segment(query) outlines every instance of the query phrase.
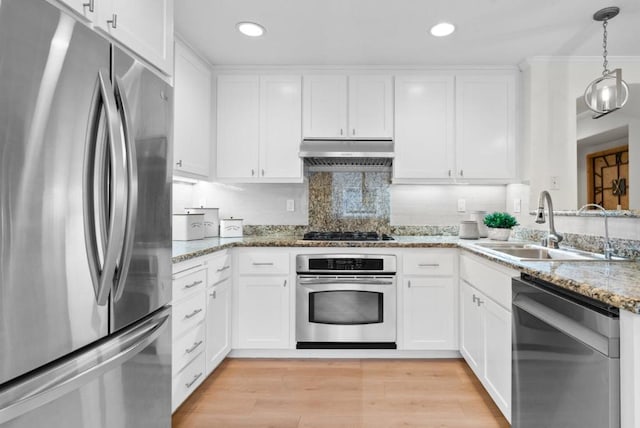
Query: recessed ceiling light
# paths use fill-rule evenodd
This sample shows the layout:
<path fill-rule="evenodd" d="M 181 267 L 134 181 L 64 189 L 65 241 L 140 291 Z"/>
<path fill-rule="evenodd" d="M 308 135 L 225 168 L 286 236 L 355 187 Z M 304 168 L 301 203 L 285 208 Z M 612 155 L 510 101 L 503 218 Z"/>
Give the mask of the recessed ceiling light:
<path fill-rule="evenodd" d="M 237 25 L 238 30 L 245 35 L 251 37 L 258 37 L 262 36 L 265 32 L 265 28 L 257 23 L 249 22 L 239 22 Z"/>
<path fill-rule="evenodd" d="M 435 25 L 430 29 L 430 32 L 433 36 L 438 37 L 442 37 L 447 36 L 451 34 L 455 31 L 455 27 L 452 23 L 443 22 Z"/>

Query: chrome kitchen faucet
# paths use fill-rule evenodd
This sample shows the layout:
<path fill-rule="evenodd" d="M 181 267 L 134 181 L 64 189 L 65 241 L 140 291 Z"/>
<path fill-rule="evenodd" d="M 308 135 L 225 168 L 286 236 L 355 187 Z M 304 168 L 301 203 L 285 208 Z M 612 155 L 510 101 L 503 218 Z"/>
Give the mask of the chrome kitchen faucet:
<path fill-rule="evenodd" d="M 549 226 L 547 236 L 541 240 L 541 245 L 551 248 L 559 248 L 559 242 L 563 241 L 563 236 L 555 230 L 553 211 L 553 205 L 551 197 L 548 191 L 544 190 L 540 193 L 536 218 L 536 223 L 541 224 L 545 223 L 544 203 L 546 199 L 549 215 Z"/>

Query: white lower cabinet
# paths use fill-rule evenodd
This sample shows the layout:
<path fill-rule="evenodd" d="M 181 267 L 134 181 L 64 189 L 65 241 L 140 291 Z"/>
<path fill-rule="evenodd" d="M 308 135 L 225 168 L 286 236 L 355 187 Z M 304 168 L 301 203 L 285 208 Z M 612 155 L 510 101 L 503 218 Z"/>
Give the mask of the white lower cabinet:
<path fill-rule="evenodd" d="M 467 254 L 461 254 L 460 262 L 460 352 L 507 420 L 511 421 L 511 325 L 512 321 L 511 306 L 511 278 L 520 274 L 518 272 Z"/>
<path fill-rule="evenodd" d="M 211 373 L 222 361 L 231 350 L 231 307 L 232 303 L 231 284 L 231 278 L 227 278 L 207 290 L 206 338 L 206 370 L 207 374 Z"/>
<path fill-rule="evenodd" d="M 222 361 L 231 350 L 231 259 L 228 251 L 224 250 L 209 256 L 198 257 L 173 266 L 172 362 L 172 411 L 176 410 L 186 399 Z"/>
<path fill-rule="evenodd" d="M 289 274 L 290 268 L 290 255 L 289 251 L 265 249 L 240 250 L 238 254 L 239 277 L 237 285 L 237 332 L 234 343 L 234 348 L 243 349 L 290 349 L 290 324 L 291 320 L 290 307 L 290 295 L 291 279 Z"/>
<path fill-rule="evenodd" d="M 401 349 L 414 350 L 457 350 L 458 346 L 457 335 L 458 327 L 456 264 L 457 250 L 420 249 L 412 251 L 404 254 L 402 268 L 403 277 L 402 284 L 403 306 L 401 315 L 403 318 L 401 334 L 402 334 Z"/>

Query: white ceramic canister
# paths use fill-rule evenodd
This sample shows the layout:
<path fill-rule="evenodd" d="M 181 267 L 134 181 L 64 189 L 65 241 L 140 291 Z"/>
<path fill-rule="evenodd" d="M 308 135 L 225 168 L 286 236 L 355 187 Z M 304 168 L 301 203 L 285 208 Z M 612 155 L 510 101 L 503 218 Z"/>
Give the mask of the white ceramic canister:
<path fill-rule="evenodd" d="M 172 229 L 172 239 L 178 241 L 184 241 L 195 240 L 204 238 L 204 214 L 188 214 L 173 214 Z"/>
<path fill-rule="evenodd" d="M 488 237 L 488 227 L 484 223 L 484 218 L 488 213 L 485 211 L 472 211 L 470 214 L 470 220 L 476 221 L 478 226 L 479 237 L 481 238 Z"/>
<path fill-rule="evenodd" d="M 199 208 L 185 208 L 185 212 L 190 213 L 204 214 L 204 237 L 215 237 L 219 236 L 219 208 L 207 208 L 201 207 Z"/>
<path fill-rule="evenodd" d="M 478 239 L 479 235 L 478 224 L 474 219 L 469 221 L 462 221 L 459 226 L 459 237 L 463 239 Z"/>
<path fill-rule="evenodd" d="M 231 237 L 243 237 L 243 219 L 237 219 L 232 217 L 230 218 L 220 220 L 220 238 Z"/>

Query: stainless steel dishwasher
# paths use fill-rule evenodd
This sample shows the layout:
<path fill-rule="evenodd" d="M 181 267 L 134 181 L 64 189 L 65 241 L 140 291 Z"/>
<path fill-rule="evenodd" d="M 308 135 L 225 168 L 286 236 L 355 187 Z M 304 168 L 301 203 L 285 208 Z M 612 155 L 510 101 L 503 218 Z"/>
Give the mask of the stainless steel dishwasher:
<path fill-rule="evenodd" d="M 512 282 L 513 300 L 512 395 L 512 428 L 620 428 L 619 314 L 618 309 L 522 273 L 522 278 L 514 278 Z"/>

